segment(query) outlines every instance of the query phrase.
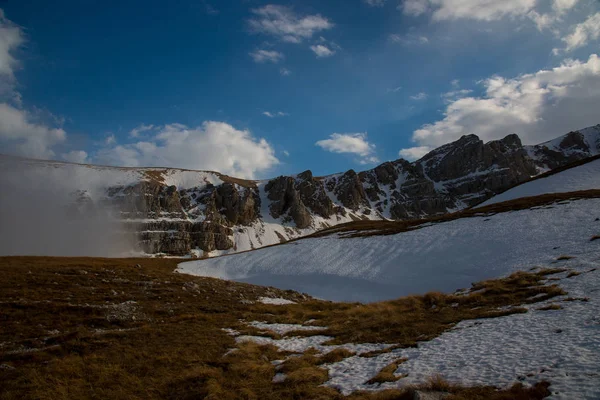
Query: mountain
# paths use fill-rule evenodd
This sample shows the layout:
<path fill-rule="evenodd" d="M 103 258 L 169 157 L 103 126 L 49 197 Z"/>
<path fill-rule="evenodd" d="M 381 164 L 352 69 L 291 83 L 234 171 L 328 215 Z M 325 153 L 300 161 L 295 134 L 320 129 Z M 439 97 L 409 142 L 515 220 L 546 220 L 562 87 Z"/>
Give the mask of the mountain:
<path fill-rule="evenodd" d="M 593 156 L 541 175 L 490 199 L 480 207 L 423 221 L 358 221 L 291 242 L 238 254 L 179 263 L 177 271 L 184 274 L 271 286 L 299 291 L 327 300 L 354 302 L 346 305 L 349 313 L 335 329 L 345 332 L 360 324 L 363 332 L 385 332 L 399 329 L 389 343 L 436 320 L 449 321 L 443 313 L 455 314 L 466 296 L 475 296 L 469 311 L 478 310 L 484 304 L 479 296 L 514 296 L 512 289 L 499 287 L 494 278 L 502 277 L 529 288 L 528 274 L 536 274 L 543 287 L 554 292 L 554 297 L 535 290 L 519 305 L 493 307 L 495 312 L 487 317 L 461 321 L 432 340 L 424 336 L 413 346 L 400 345 L 368 356 L 360 354 L 326 365 L 329 380 L 321 385 L 337 388 L 345 395 L 361 390 L 390 389 L 423 382 L 439 371 L 446 379 L 464 384 L 483 384 L 505 389 L 517 382 L 529 386 L 541 381 L 549 382 L 551 398 L 600 399 L 599 385 L 588 378 L 599 371 L 600 278 L 600 156 Z M 289 321 L 291 313 L 268 311 L 271 324 L 255 321 L 248 324 L 262 331 L 236 337 L 236 340 L 272 345 L 287 351 L 315 350 L 325 352 L 328 346 L 344 346 L 332 329 L 327 308 L 312 307 L 310 317 L 298 313 L 299 306 L 293 312 L 303 316 Z M 281 338 L 266 337 L 263 330 L 278 331 L 284 321 L 300 323 L 289 327 L 298 331 Z M 394 318 L 394 306 L 409 304 L 397 312 L 407 314 L 415 310 L 426 316 L 400 320 Z M 372 377 L 386 368 L 393 372 L 394 379 L 376 386 Z M 416 302 L 422 292 L 430 301 L 420 310 Z M 373 302 L 369 312 L 360 313 L 361 302 Z M 355 344 L 361 342 L 354 333 L 348 337 Z M 452 300 L 444 302 L 445 293 L 452 294 Z M 324 331 L 308 332 L 321 325 Z M 381 327 L 374 325 L 377 319 L 384 321 Z"/>
<path fill-rule="evenodd" d="M 517 134 L 486 143 L 474 135 L 468 135 L 434 150 L 419 160 L 411 163 L 402 159 L 381 164 L 373 169 L 357 173 L 353 170 L 324 177 L 315 177 L 310 170 L 297 175 L 257 181 L 239 179 L 215 172 L 195 171 L 167 168 L 122 168 L 33 160 L 0 155 L 0 182 L 4 189 L 0 209 L 19 225 L 23 218 L 32 219 L 37 211 L 45 217 L 58 211 L 80 219 L 95 215 L 96 219 L 106 223 L 104 215 L 116 216 L 118 227 L 110 229 L 134 235 L 133 243 L 144 253 L 153 254 L 212 256 L 254 249 L 300 237 L 324 228 L 346 222 L 362 220 L 411 219 L 443 214 L 470 207 L 548 170 L 600 153 L 600 125 L 572 132 L 554 140 L 534 146 L 523 146 Z"/>

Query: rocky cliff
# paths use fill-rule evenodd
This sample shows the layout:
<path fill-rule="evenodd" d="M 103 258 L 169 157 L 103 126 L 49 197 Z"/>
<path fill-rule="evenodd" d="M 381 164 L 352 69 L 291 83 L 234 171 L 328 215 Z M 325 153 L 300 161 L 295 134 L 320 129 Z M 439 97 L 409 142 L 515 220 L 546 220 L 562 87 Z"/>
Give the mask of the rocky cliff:
<path fill-rule="evenodd" d="M 515 134 L 484 144 L 476 135 L 468 135 L 432 151 L 421 159 L 411 163 L 402 159 L 384 163 L 370 170 L 357 173 L 353 170 L 324 177 L 315 177 L 309 170 L 294 176 L 281 176 L 270 180 L 256 181 L 243 180 L 212 172 L 157 168 L 116 168 L 20 159 L 6 156 L 0 157 L 3 177 L 31 174 L 26 180 L 42 179 L 47 182 L 61 182 L 68 197 L 70 215 L 82 215 L 108 208 L 122 221 L 123 230 L 134 233 L 141 251 L 152 254 L 209 256 L 252 249 L 302 236 L 328 226 L 360 219 L 402 219 L 423 217 L 455 211 L 479 203 L 537 174 L 573 161 L 600 153 L 600 125 L 579 131 L 574 131 L 552 141 L 534 146 L 523 146 L 519 137 Z"/>

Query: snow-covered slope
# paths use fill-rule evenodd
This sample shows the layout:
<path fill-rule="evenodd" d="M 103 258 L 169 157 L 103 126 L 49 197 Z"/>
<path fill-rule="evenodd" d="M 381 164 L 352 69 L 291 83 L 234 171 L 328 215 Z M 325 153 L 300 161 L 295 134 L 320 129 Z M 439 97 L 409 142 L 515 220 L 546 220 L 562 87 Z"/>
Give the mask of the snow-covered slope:
<path fill-rule="evenodd" d="M 600 246 L 589 247 L 589 237 L 600 233 L 600 199 L 584 199 L 551 207 L 498 214 L 490 217 L 473 217 L 427 226 L 411 231 L 389 236 L 375 236 L 360 238 L 341 238 L 336 235 L 317 238 L 308 238 L 277 246 L 229 256 L 179 264 L 178 272 L 214 277 L 301 291 L 323 299 L 351 301 L 372 301 L 395 298 L 399 296 L 436 290 L 450 292 L 481 280 L 506 274 L 512 271 L 550 263 L 563 253 L 575 256 L 588 255 L 591 250 L 594 256 L 600 256 Z"/>
<path fill-rule="evenodd" d="M 560 193 L 596 189 L 600 189 L 600 158 L 582 165 L 578 166 L 549 176 L 524 183 L 494 197 L 477 206 L 480 207 L 519 198 L 536 196 L 548 193 Z"/>

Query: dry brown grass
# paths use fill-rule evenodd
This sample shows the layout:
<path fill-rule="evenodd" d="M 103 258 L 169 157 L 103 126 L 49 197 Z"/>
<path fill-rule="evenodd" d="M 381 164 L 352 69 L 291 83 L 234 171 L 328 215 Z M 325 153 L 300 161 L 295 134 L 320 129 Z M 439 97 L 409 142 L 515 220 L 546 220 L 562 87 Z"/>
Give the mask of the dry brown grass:
<path fill-rule="evenodd" d="M 428 293 L 422 296 L 410 296 L 391 301 L 366 304 L 352 303 L 333 303 L 318 301 L 309 301 L 297 306 L 292 305 L 285 307 L 266 305 L 256 305 L 254 312 L 258 309 L 265 315 L 263 319 L 269 322 L 300 323 L 309 319 L 316 319 L 315 325 L 329 327 L 317 333 L 335 337 L 329 344 L 358 343 L 384 343 L 395 344 L 399 347 L 415 346 L 418 342 L 432 339 L 462 320 L 495 317 L 526 312 L 520 305 L 544 301 L 566 293 L 557 285 L 545 285 L 546 276 L 563 270 L 557 269 L 534 272 L 517 272 L 503 279 L 490 280 L 474 284 L 471 292 L 463 295 L 456 294 Z M 314 332 L 298 332 L 302 335 L 314 335 Z M 248 313 L 246 319 L 252 318 L 252 314 Z"/>
<path fill-rule="evenodd" d="M 222 328 L 245 329 L 239 319 L 301 322 L 315 317 L 315 324 L 325 324 L 338 343 L 377 341 L 407 345 L 438 335 L 461 319 L 503 315 L 513 313 L 534 294 L 557 295 L 556 287 L 543 285 L 542 273 L 511 276 L 500 283 L 491 281 L 481 284 L 480 292 L 460 296 L 435 293 L 367 305 L 340 303 L 312 300 L 294 292 L 171 273 L 180 259 L 114 259 L 23 257 L 7 257 L 0 260 L 0 363 L 10 367 L 0 372 L 0 399 L 78 399 L 82 398 L 179 399 L 342 399 L 339 391 L 319 385 L 327 380 L 327 371 L 320 366 L 352 356 L 351 352 L 339 349 L 325 355 L 309 351 L 299 357 L 289 358 L 280 368 L 288 376 L 282 383 L 271 383 L 276 370 L 271 361 L 284 359 L 287 355 L 270 346 L 260 346 L 251 343 L 237 344 Z M 349 399 L 401 399 L 409 392 L 396 390 L 373 393 L 355 393 Z M 299 304 L 280 306 L 250 303 L 263 296 L 288 298 Z M 512 305 L 512 310 L 497 310 Z"/>
<path fill-rule="evenodd" d="M 600 235 L 595 235 L 591 237 L 590 241 L 595 241 L 600 239 Z"/>
<path fill-rule="evenodd" d="M 407 358 L 401 358 L 391 363 L 385 367 L 381 369 L 377 375 L 366 382 L 368 384 L 379 384 L 387 382 L 394 382 L 399 380 L 403 378 L 403 376 L 394 374 L 397 369 L 399 365 L 407 361 Z"/>
<path fill-rule="evenodd" d="M 559 255 L 561 256 L 557 257 L 556 261 L 563 261 L 570 260 L 575 258 L 574 256 L 564 255 Z"/>
<path fill-rule="evenodd" d="M 567 278 L 569 278 L 581 275 L 581 272 L 575 271 L 571 271 L 567 276 Z"/>
<path fill-rule="evenodd" d="M 556 310 L 561 310 L 562 308 L 563 307 L 557 304 L 550 304 L 539 308 L 537 309 L 541 311 Z"/>

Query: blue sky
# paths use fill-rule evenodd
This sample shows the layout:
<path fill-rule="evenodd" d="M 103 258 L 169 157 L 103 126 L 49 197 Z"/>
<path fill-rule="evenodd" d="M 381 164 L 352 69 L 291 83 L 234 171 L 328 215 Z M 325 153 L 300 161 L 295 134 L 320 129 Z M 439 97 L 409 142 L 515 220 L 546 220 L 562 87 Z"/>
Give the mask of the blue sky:
<path fill-rule="evenodd" d="M 85 0 L 52 2 L 3 0 L 0 17 L 0 152 L 70 161 L 131 166 L 165 166 L 216 170 L 236 176 L 259 178 L 310 170 L 319 175 L 370 168 L 386 160 L 418 158 L 431 149 L 471 132 L 488 141 L 516 131 L 527 144 L 540 142 L 574 129 L 600 123 L 600 4 L 595 0 L 369 0 L 312 1 L 198 0 L 123 2 Z"/>

